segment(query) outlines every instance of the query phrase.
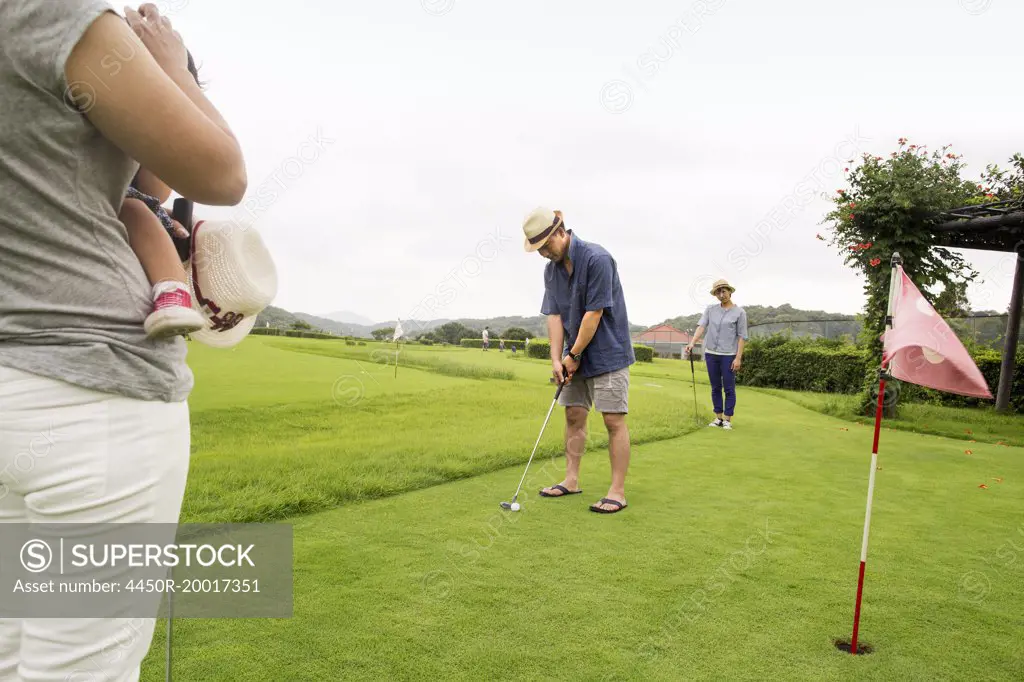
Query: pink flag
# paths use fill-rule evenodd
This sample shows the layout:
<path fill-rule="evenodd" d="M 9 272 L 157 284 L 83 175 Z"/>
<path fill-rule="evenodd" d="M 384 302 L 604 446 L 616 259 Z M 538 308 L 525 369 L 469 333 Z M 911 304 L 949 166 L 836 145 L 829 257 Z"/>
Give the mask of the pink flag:
<path fill-rule="evenodd" d="M 897 266 L 897 280 L 892 303 L 893 318 L 892 328 L 883 335 L 883 365 L 887 365 L 895 378 L 926 387 L 957 394 L 982 398 L 993 398 L 984 377 L 955 333 L 927 301 L 904 271 L 902 266 Z"/>

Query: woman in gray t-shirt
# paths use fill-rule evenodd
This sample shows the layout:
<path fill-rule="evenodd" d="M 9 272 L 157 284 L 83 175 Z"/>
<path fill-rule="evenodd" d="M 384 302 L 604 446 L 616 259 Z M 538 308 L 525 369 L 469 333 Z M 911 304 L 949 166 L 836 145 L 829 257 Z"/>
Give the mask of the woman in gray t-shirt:
<path fill-rule="evenodd" d="M 190 418 L 187 399 L 193 385 L 183 338 L 148 339 L 143 323 L 152 307 L 151 288 L 119 215 L 129 183 L 141 165 L 182 196 L 205 205 L 239 204 L 247 186 L 244 160 L 236 138 L 189 73 L 186 48 L 169 21 L 150 3 L 119 17 L 106 0 L 1 0 L 0 11 L 0 243 L 0 524 L 46 523 L 34 529 L 35 551 L 17 577 L 59 594 L 6 594 L 0 600 L 0 679 L 71 680 L 87 674 L 103 679 L 136 680 L 153 635 L 160 595 L 123 589 L 129 581 L 166 577 L 166 567 L 140 571 L 127 564 L 62 573 L 56 559 L 63 540 L 92 544 L 99 557 L 109 545 L 139 542 L 139 534 L 126 536 L 132 524 L 144 524 L 146 543 L 172 544 L 184 494 L 190 455 Z M 87 583 L 97 578 L 114 591 L 88 602 L 60 593 L 70 579 Z M 103 527 L 120 529 L 102 539 L 87 534 Z M 5 558 L 0 547 L 3 569 L 19 566 Z M 63 535 L 64 524 L 74 524 L 74 535 Z M 51 550 L 49 566 L 41 542 Z M 18 527 L 6 524 L 7 538 Z"/>
<path fill-rule="evenodd" d="M 712 285 L 711 294 L 719 299 L 719 305 L 709 305 L 703 313 L 694 336 L 685 349 L 688 355 L 696 343 L 706 334 L 703 354 L 711 385 L 713 406 L 716 417 L 708 426 L 730 429 L 736 403 L 735 373 L 741 369 L 744 344 L 748 337 L 746 312 L 730 299 L 735 289 L 725 279 L 719 279 Z"/>

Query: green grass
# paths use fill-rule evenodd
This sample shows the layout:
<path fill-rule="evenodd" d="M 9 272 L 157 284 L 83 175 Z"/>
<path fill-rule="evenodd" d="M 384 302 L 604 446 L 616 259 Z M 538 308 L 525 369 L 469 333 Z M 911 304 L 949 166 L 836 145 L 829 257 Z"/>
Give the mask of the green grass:
<path fill-rule="evenodd" d="M 868 657 L 838 653 L 832 640 L 850 637 L 871 445 L 870 428 L 799 406 L 790 399 L 740 387 L 735 431 L 695 428 L 689 363 L 664 361 L 634 366 L 629 422 L 634 442 L 627 492 L 630 507 L 619 515 L 596 515 L 585 508 L 608 490 L 608 458 L 600 418 L 592 420 L 581 485 L 585 494 L 555 501 L 537 497 L 537 488 L 562 480 L 561 415 L 556 411 L 523 488 L 521 513 L 502 512 L 497 503 L 512 496 L 553 394 L 546 362 L 481 351 L 447 352 L 452 362 L 514 372 L 514 381 L 460 378 L 424 370 L 368 365 L 364 376 L 354 360 L 312 355 L 250 339 L 230 355 L 192 351 L 199 384 L 193 401 L 196 447 L 184 514 L 191 521 L 294 516 L 294 617 L 280 620 L 175 620 L 175 676 L 182 680 L 587 679 L 1016 680 L 1024 676 L 1024 462 L 1017 449 L 978 442 L 967 456 L 963 442 L 886 427 L 881 439 L 860 639 L 876 648 Z M 356 402 L 332 400 L 332 386 L 347 373 L 360 373 L 365 388 Z M 160 622 L 142 680 L 162 680 L 163 626 Z M 697 395 L 706 425 L 707 385 L 699 365 Z M 245 368 L 260 368 L 245 394 L 235 393 Z"/>
<path fill-rule="evenodd" d="M 385 344 L 354 355 L 333 341 L 286 340 L 255 337 L 229 355 L 202 348 L 191 357 L 198 384 L 193 399 L 193 459 L 182 514 L 183 522 L 263 522 L 334 508 L 344 503 L 383 497 L 484 473 L 527 461 L 554 394 L 547 363 L 497 353 L 464 351 L 457 356 L 462 369 L 440 374 L 411 367 L 382 365 L 367 358 Z M 637 444 L 676 437 L 694 430 L 692 388 L 677 381 L 655 386 L 639 375 L 634 382 L 631 404 L 636 420 L 631 436 Z M 538 449 L 538 458 L 562 452 L 563 425 L 553 419 Z M 604 447 L 608 439 L 596 414 L 588 434 L 593 447 Z M 405 355 L 431 366 L 429 351 Z M 482 381 L 508 375 L 510 380 Z"/>
<path fill-rule="evenodd" d="M 883 424 L 889 428 L 976 442 L 981 442 L 1020 447 L 1024 445 L 1024 420 L 1018 415 L 997 412 L 993 409 L 981 409 L 959 408 L 917 403 L 901 403 L 898 408 L 898 417 L 884 419 Z M 874 417 L 868 417 L 858 413 L 858 396 L 802 392 L 777 389 L 751 389 L 782 397 L 804 407 L 856 423 L 874 425 Z"/>

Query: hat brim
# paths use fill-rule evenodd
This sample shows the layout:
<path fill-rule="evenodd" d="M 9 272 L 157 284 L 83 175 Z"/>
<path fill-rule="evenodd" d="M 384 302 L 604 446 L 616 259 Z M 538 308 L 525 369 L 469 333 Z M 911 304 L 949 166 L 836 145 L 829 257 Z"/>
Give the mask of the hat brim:
<path fill-rule="evenodd" d="M 723 288 L 728 289 L 731 293 L 735 293 L 735 288 L 730 285 L 720 285 L 709 292 L 712 296 L 716 295 L 716 290 Z"/>
<path fill-rule="evenodd" d="M 255 325 L 257 316 L 253 316 L 248 319 L 244 319 L 229 330 L 223 331 L 214 331 L 208 326 L 189 335 L 191 339 L 209 346 L 220 348 L 228 348 L 238 345 L 251 331 Z"/>
<path fill-rule="evenodd" d="M 535 244 L 530 242 L 529 238 L 524 238 L 524 247 L 526 252 L 530 253 L 535 252 L 541 249 L 547 242 L 550 239 L 551 235 L 549 235 L 539 242 Z"/>

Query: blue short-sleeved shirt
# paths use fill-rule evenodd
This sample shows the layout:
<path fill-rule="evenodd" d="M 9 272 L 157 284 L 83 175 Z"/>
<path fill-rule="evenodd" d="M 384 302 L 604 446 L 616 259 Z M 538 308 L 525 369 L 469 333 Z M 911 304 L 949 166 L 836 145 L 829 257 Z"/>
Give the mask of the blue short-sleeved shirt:
<path fill-rule="evenodd" d="M 561 316 L 565 337 L 564 355 L 575 343 L 586 311 L 604 310 L 594 337 L 583 352 L 578 374 L 585 378 L 596 376 L 627 367 L 635 363 L 635 355 L 632 343 L 623 291 L 618 275 L 616 262 L 603 247 L 580 239 L 570 230 L 566 230 L 570 236 L 569 258 L 574 267 L 571 278 L 562 264 L 549 262 L 545 269 L 545 293 L 541 310 L 544 315 L 557 314 Z"/>
<path fill-rule="evenodd" d="M 738 341 L 741 337 L 745 341 L 749 340 L 746 314 L 742 307 L 734 305 L 727 309 L 720 304 L 712 304 L 707 307 L 699 321 L 698 326 L 704 327 L 706 331 L 704 338 L 704 352 L 721 355 L 734 355 L 738 353 Z"/>

